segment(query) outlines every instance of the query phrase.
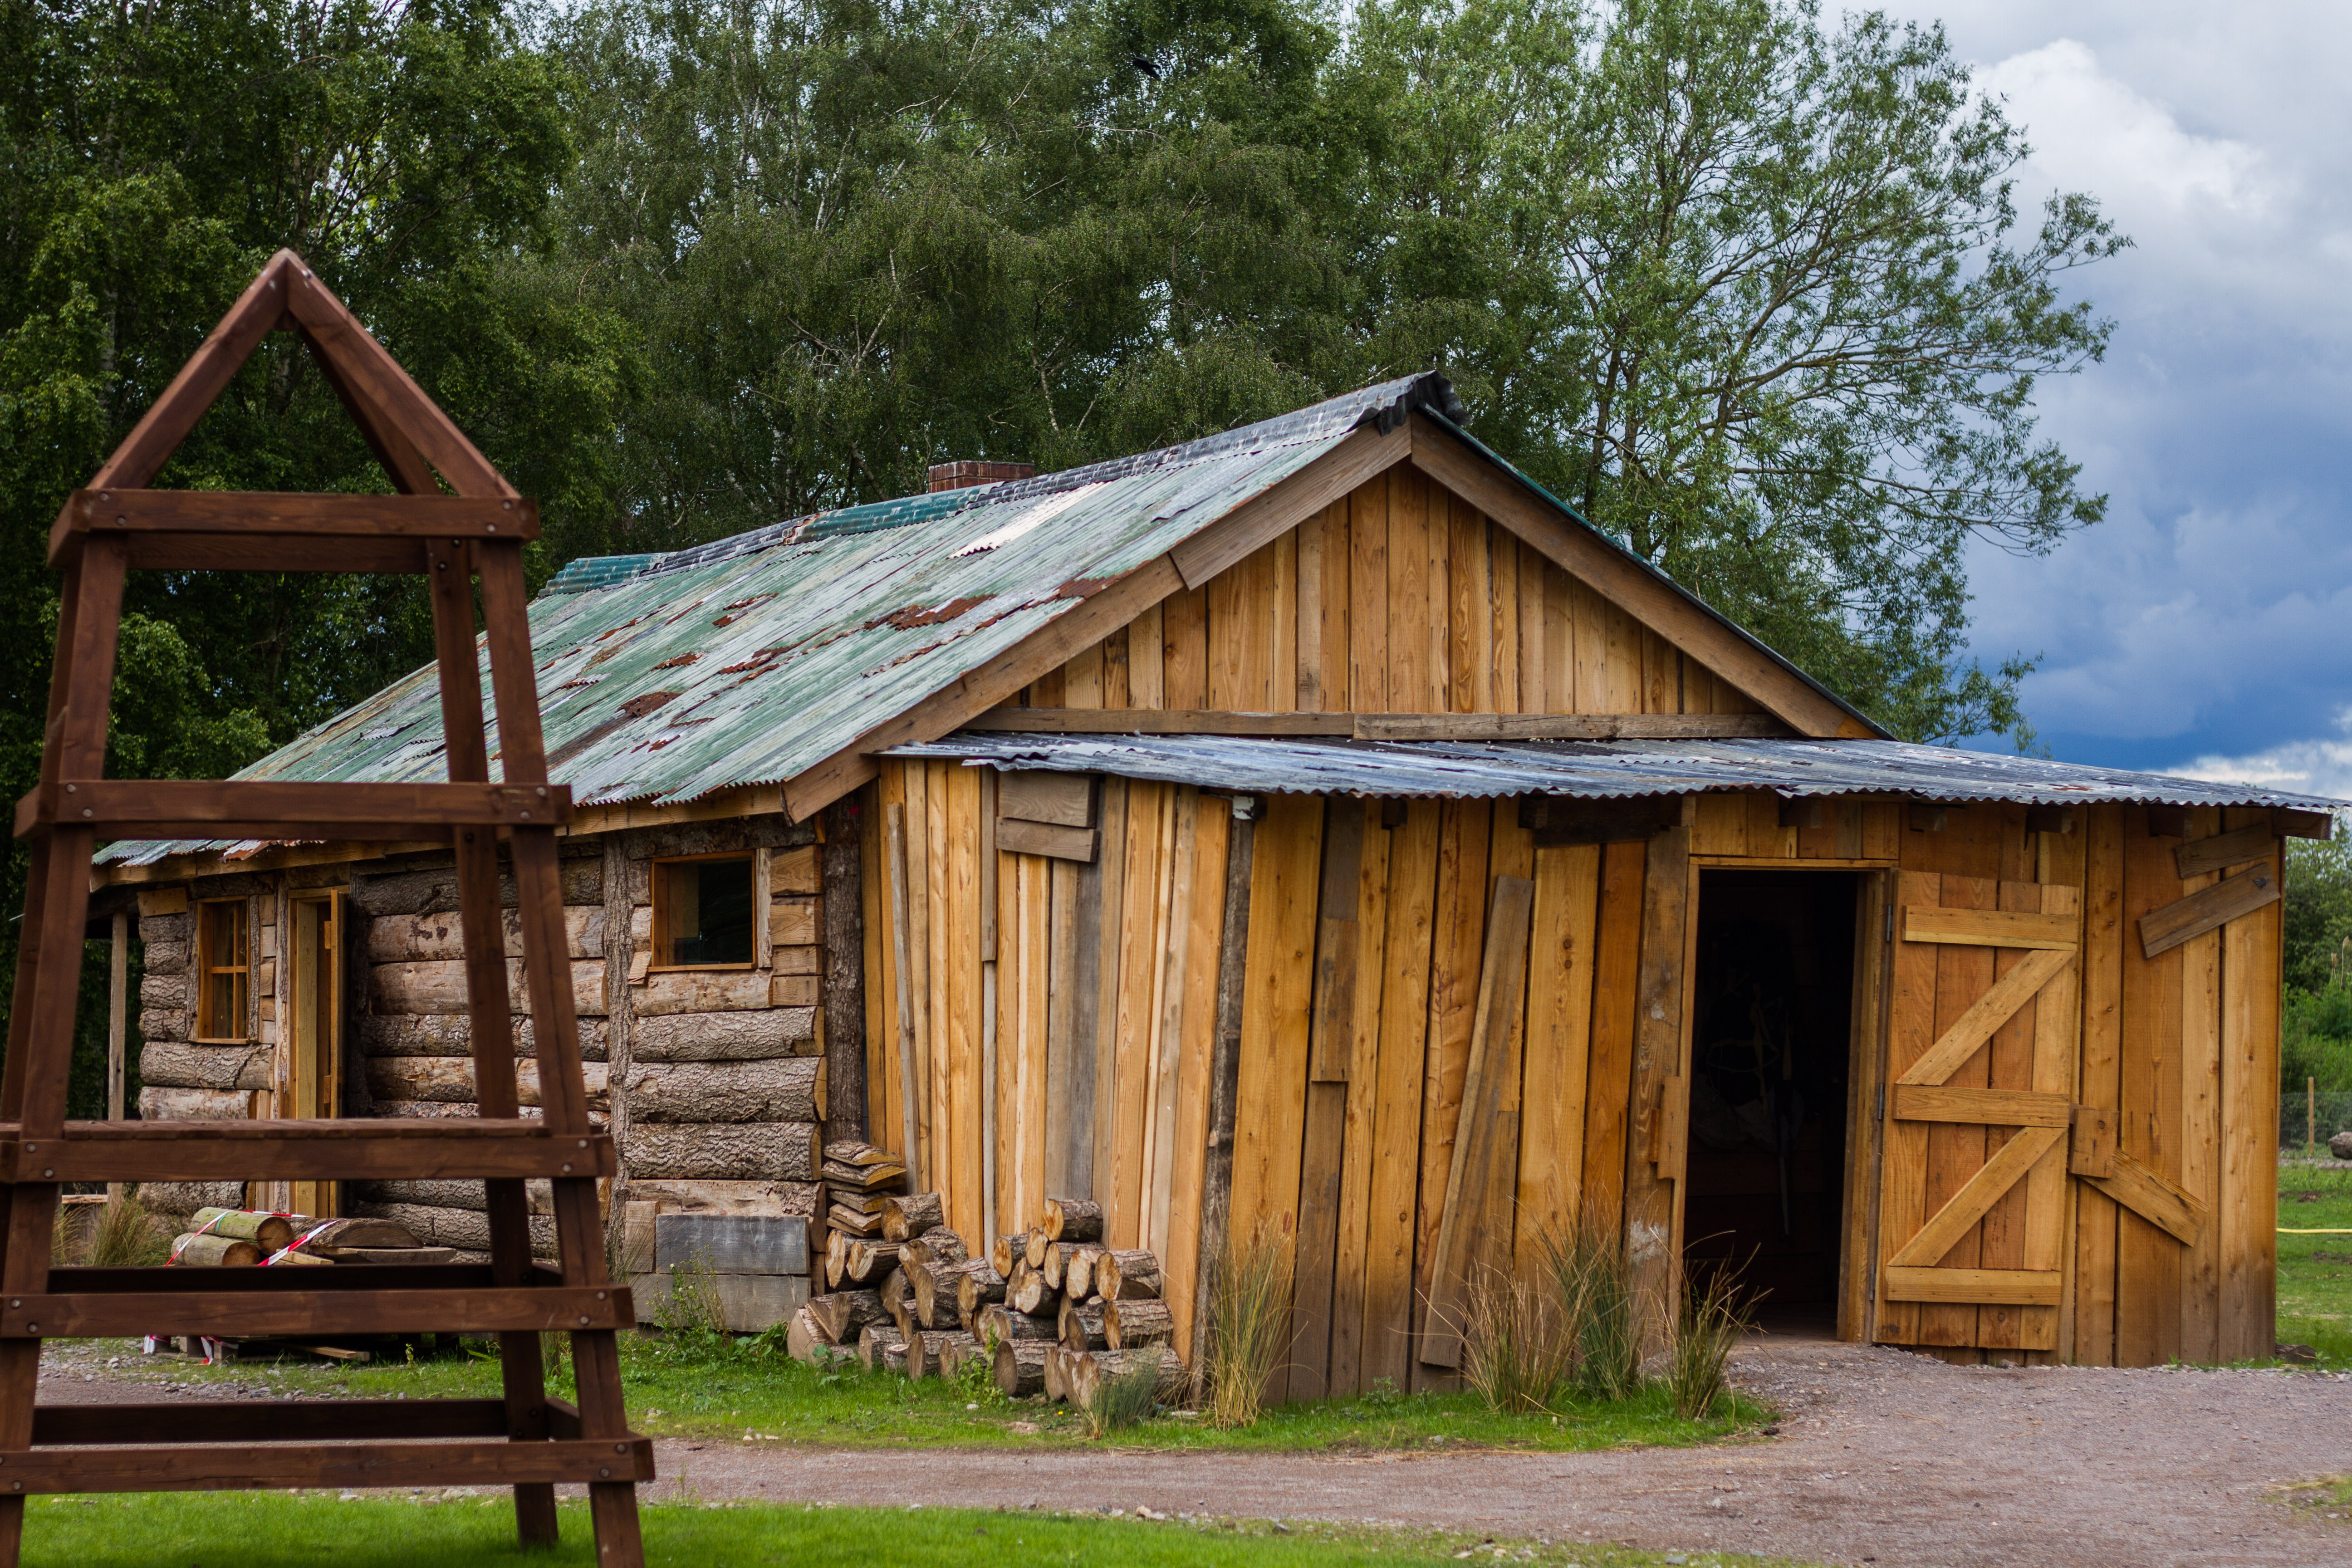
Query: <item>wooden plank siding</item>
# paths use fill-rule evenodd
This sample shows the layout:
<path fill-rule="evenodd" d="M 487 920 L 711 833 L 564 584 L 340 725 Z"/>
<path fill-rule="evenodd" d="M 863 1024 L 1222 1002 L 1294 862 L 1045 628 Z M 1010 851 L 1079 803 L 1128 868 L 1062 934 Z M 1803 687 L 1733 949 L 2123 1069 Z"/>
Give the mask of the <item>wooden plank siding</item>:
<path fill-rule="evenodd" d="M 1850 1217 L 1846 1331 L 1961 1361 L 2126 1363 L 2258 1354 L 2272 1331 L 2270 1179 L 2281 910 L 2262 908 L 2150 962 L 2127 939 L 2134 916 L 2194 890 L 2139 808 L 2082 808 L 2071 834 L 2027 834 L 2021 805 L 1949 807 L 1939 831 L 1896 802 L 1833 802 L 1811 826 L 1787 826 L 1769 792 L 1695 797 L 1675 834 L 1611 845 L 1537 847 L 1511 802 L 1258 797 L 1248 884 L 1230 1196 L 1213 1235 L 1203 1181 L 1215 1161 L 1210 1096 L 1234 809 L 1225 795 L 1116 780 L 1097 789 L 1098 865 L 997 855 L 998 1074 L 978 1079 L 977 787 L 953 766 L 885 763 L 875 797 L 907 809 L 909 883 L 939 889 L 908 935 L 925 1165 L 949 1190 L 952 1222 L 975 1226 L 983 1093 L 995 1095 L 998 1227 L 1033 1226 L 1049 1195 L 1103 1201 L 1112 1240 L 1160 1254 L 1181 1344 L 1193 1344 L 1207 1254 L 1234 1236 L 1278 1248 L 1294 1269 L 1295 1361 L 1270 1392 L 1278 1399 L 1458 1384 L 1455 1369 L 1422 1361 L 1498 877 L 1531 880 L 1524 993 L 1514 997 L 1504 1094 L 1482 1194 L 1476 1266 L 1533 1279 L 1546 1242 L 1586 1226 L 1623 1237 L 1635 1176 L 1643 1234 L 1682 1239 L 1679 1173 L 1647 1166 L 1658 1075 L 1682 1068 L 1671 1008 L 1644 1045 L 1643 984 L 1686 962 L 1694 917 L 1658 919 L 1663 878 L 1695 893 L 1706 867 L 1811 865 L 1887 873 L 1886 899 L 1859 905 L 1858 941 L 1878 942 L 1888 903 L 2053 914 L 2081 919 L 2080 966 L 1998 1027 L 1948 1086 L 2055 1095 L 2121 1113 L 2121 1146 L 2211 1207 L 2207 1234 L 2187 1247 L 2047 1159 L 1987 1212 L 1941 1265 L 2063 1275 L 2056 1306 L 1885 1300 L 1880 1238 L 1910 1234 L 2017 1133 L 2007 1127 L 1874 1121 L 1857 1126 L 1845 1190 L 1874 1207 Z M 1452 600 L 1419 580 L 1369 596 L 1353 588 L 1358 565 L 1398 557 L 1454 572 L 1481 537 L 1437 497 L 1356 494 L 1319 516 L 1289 553 L 1244 561 L 1260 584 L 1299 584 L 1326 633 L 1279 653 L 1280 616 L 1255 611 L 1247 641 L 1213 638 L 1220 589 L 1168 602 L 1155 633 L 1102 658 L 1104 700 L 1200 701 L 1214 688 L 1311 705 L 1369 688 L 1475 704 L 1510 688 L 1692 698 L 1688 670 L 1665 679 L 1670 650 L 1639 634 L 1612 641 L 1603 603 L 1539 575 L 1532 552 L 1486 559 L 1492 619 L 1484 642 L 1454 638 Z M 1895 1078 L 2022 952 L 1893 940 L 1854 1036 L 1871 1083 Z M 885 1137 L 898 1126 L 896 940 L 880 902 L 869 910 L 869 1125 Z M 2190 815 L 2191 840 L 2262 818 L 2208 810 Z M 1375 658 L 1406 626 L 1411 657 Z"/>
<path fill-rule="evenodd" d="M 1397 465 L 1218 574 L 1197 591 L 1175 595 L 1027 688 L 1019 700 L 1034 707 L 1208 709 L 1248 712 L 1759 713 L 1762 706 L 1409 465 Z"/>

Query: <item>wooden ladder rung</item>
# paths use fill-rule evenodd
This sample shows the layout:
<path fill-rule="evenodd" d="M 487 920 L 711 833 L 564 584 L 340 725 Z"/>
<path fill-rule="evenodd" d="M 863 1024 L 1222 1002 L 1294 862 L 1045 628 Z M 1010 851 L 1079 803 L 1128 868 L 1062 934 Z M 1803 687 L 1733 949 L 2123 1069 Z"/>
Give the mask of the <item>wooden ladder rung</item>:
<path fill-rule="evenodd" d="M 540 536 L 536 502 L 528 498 L 121 489 L 74 491 L 53 525 L 49 542 L 49 563 L 60 566 L 90 536 L 121 538 L 131 567 L 172 570 L 221 569 L 420 572 L 426 569 L 420 545 L 425 540 L 521 543 Z M 232 564 L 249 557 L 253 565 Z"/>
<path fill-rule="evenodd" d="M 0 1449 L 0 1489 L 11 1494 L 90 1493 L 264 1488 L 428 1487 L 648 1481 L 654 1478 L 653 1443 L 638 1434 L 617 1438 L 515 1442 L 506 1439 L 253 1443 Z"/>
<path fill-rule="evenodd" d="M 568 784 L 416 784 L 246 781 L 83 780 L 47 781 L 19 799 L 14 826 L 17 837 L 59 825 L 84 826 L 103 838 L 444 838 L 456 826 L 543 826 L 569 822 L 572 810 Z"/>
<path fill-rule="evenodd" d="M 339 1264 L 330 1268 L 284 1270 L 304 1285 L 278 1289 L 104 1291 L 10 1295 L 0 1299 L 0 1339 L 120 1338 L 152 1334 L 202 1334 L 218 1338 L 307 1336 L 419 1332 L 562 1331 L 634 1329 L 636 1321 L 630 1289 L 623 1285 L 394 1289 L 308 1288 L 310 1275 L 345 1271 Z M 364 1274 L 373 1266 L 361 1265 L 348 1271 Z"/>
<path fill-rule="evenodd" d="M 194 1443 L 511 1436 L 505 1401 L 496 1398 L 403 1400 L 193 1401 L 36 1406 L 32 1439 L 35 1446 L 136 1443 L 166 1429 Z M 543 1415 L 551 1436 L 575 1437 L 579 1435 L 575 1412 L 566 1431 Z"/>
<path fill-rule="evenodd" d="M 536 1120 L 355 1120 L 323 1121 L 68 1122 L 62 1138 L 25 1140 L 17 1124 L 0 1123 L 0 1182 L 34 1182 L 429 1179 L 476 1177 L 610 1177 L 619 1173 L 614 1146 L 608 1132 L 554 1135 Z"/>

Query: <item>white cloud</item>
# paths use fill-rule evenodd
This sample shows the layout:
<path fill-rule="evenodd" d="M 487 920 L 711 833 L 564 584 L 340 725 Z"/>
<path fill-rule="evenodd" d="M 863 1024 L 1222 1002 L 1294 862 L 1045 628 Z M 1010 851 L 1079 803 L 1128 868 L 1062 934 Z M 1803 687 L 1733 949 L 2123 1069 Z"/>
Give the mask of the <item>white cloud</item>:
<path fill-rule="evenodd" d="M 2217 783 L 2243 784 L 2352 801 L 2352 707 L 2336 713 L 2336 727 L 2347 738 L 2300 740 L 2243 756 L 2208 755 L 2162 770 L 2174 774 Z"/>

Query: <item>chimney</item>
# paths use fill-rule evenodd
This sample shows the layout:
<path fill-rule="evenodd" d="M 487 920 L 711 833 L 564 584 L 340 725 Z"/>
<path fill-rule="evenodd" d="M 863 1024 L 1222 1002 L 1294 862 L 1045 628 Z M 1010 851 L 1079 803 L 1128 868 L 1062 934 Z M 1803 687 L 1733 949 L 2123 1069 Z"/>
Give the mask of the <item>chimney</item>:
<path fill-rule="evenodd" d="M 929 469 L 929 491 L 933 493 L 1004 481 L 1024 479 L 1034 476 L 1035 469 L 1034 464 L 972 460 L 960 461 L 933 465 Z"/>

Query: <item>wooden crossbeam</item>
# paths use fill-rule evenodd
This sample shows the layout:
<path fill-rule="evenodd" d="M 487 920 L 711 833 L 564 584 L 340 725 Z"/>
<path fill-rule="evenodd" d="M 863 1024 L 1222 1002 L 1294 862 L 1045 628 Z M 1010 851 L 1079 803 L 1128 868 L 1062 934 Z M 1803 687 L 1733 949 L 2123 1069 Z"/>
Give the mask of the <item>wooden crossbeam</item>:
<path fill-rule="evenodd" d="M 537 1441 L 430 1439 L 417 1442 L 346 1442 L 167 1445 L 0 1449 L 0 1472 L 24 1494 L 194 1490 L 254 1488 L 352 1489 L 396 1484 L 411 1487 L 585 1484 L 651 1480 L 655 1475 L 651 1440 L 631 1433 L 619 1438 Z"/>
<path fill-rule="evenodd" d="M 240 1400 L 51 1405 L 37 1406 L 32 1434 L 35 1446 L 138 1443 L 163 1428 L 196 1443 L 506 1436 L 509 1426 L 502 1400 L 473 1399 L 357 1400 Z"/>
<path fill-rule="evenodd" d="M 1934 1085 L 1943 1083 L 2032 998 L 2073 964 L 2074 956 L 2071 946 L 2036 950 L 1988 989 L 1896 1081 L 1899 1085 Z"/>
<path fill-rule="evenodd" d="M 122 489 L 73 491 L 52 526 L 47 552 L 51 565 L 61 566 L 89 534 L 100 533 L 127 540 L 131 567 L 196 570 L 207 563 L 207 549 L 250 547 L 258 553 L 308 542 L 346 551 L 352 545 L 398 544 L 401 572 L 425 570 L 415 542 L 429 538 L 530 541 L 541 532 L 536 505 L 530 498 L 421 495 L 345 495 L 310 493 Z M 185 563 L 172 555 L 180 547 L 191 552 Z"/>
<path fill-rule="evenodd" d="M 1909 942 L 2030 950 L 2073 950 L 2078 943 L 2079 921 L 2076 916 L 1913 905 L 1904 909 L 1903 938 Z"/>
<path fill-rule="evenodd" d="M 600 1131 L 558 1136 L 535 1121 L 369 1121 L 200 1122 L 184 1121 L 68 1122 L 62 1138 L 24 1141 L 16 1127 L 0 1125 L 0 1182 L 28 1180 L 74 1182 L 419 1179 L 483 1177 L 543 1178 L 616 1175 L 618 1163 L 610 1135 Z"/>
<path fill-rule="evenodd" d="M 2062 1271 L 2022 1270 L 1890 1266 L 1885 1271 L 1885 1295 L 1889 1300 L 1957 1304 L 2010 1304 L 2054 1308 L 2061 1301 L 2063 1277 Z"/>
<path fill-rule="evenodd" d="M 1918 1085 L 1899 1079 L 1893 1089 L 1892 1113 L 1895 1120 L 2001 1126 L 2069 1127 L 2072 1120 L 2072 1104 L 2065 1094 L 2021 1090 Z"/>
<path fill-rule="evenodd" d="M 108 838 L 428 837 L 462 826 L 556 826 L 571 819 L 570 786 L 558 784 L 421 784 L 79 779 L 42 783 L 17 802 L 15 827 L 18 837 L 67 822 Z"/>
<path fill-rule="evenodd" d="M 2060 1128 L 2036 1125 L 2023 1129 L 1979 1168 L 1927 1223 L 1887 1261 L 1889 1267 L 1933 1267 L 2061 1139 Z"/>
<path fill-rule="evenodd" d="M 561 1331 L 635 1328 L 635 1310 L 628 1287 L 605 1286 L 444 1290 L 337 1289 L 233 1292 L 170 1290 L 11 1294 L 0 1299 L 0 1338 L 121 1338 L 156 1333 L 246 1337 L 456 1331 Z"/>
<path fill-rule="evenodd" d="M 2200 1198 L 2120 1147 L 2113 1151 L 2111 1170 L 2107 1175 L 2085 1177 L 2108 1195 L 2186 1246 L 2194 1247 L 2210 1213 Z"/>
<path fill-rule="evenodd" d="M 2267 869 L 2224 878 L 2212 885 L 2142 916 L 2138 922 L 2144 958 L 2152 959 L 2199 936 L 2279 900 L 2284 892 L 2279 877 Z"/>

